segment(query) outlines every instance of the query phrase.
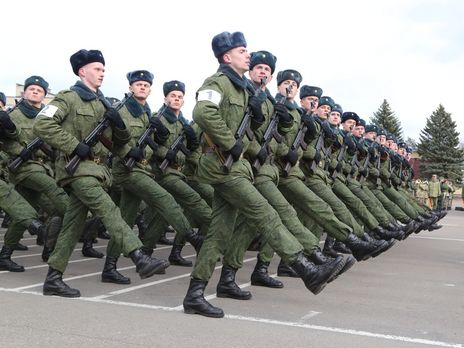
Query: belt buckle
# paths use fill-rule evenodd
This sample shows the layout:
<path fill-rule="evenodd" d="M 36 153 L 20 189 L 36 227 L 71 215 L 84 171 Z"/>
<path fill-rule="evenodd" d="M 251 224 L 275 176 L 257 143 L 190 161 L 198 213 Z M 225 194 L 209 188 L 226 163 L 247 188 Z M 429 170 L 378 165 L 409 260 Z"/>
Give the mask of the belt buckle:
<path fill-rule="evenodd" d="M 100 157 L 94 157 L 93 159 L 94 163 L 99 164 L 101 163 L 101 161 Z"/>
<path fill-rule="evenodd" d="M 145 166 L 149 165 L 148 164 L 148 160 L 144 158 L 144 159 L 141 160 L 140 163 L 141 164 Z"/>

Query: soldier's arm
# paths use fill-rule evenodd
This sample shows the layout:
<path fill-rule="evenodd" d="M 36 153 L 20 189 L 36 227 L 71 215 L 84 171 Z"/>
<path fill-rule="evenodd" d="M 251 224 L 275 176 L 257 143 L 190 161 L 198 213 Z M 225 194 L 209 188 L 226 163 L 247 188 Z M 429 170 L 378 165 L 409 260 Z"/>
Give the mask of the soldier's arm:
<path fill-rule="evenodd" d="M 207 134 L 213 142 L 224 150 L 229 150 L 234 146 L 235 142 L 234 135 L 229 127 L 228 127 L 219 110 L 223 102 L 223 99 L 228 97 L 224 93 L 222 86 L 214 80 L 208 79 L 198 92 L 197 95 L 197 102 L 193 111 L 193 119 Z"/>
<path fill-rule="evenodd" d="M 67 98 L 67 93 L 74 93 L 70 91 L 66 91 L 60 93 L 46 106 L 40 111 L 35 120 L 33 128 L 33 131 L 35 135 L 43 139 L 46 143 L 70 156 L 79 143 L 77 138 L 62 127 L 62 124 L 71 111 L 72 107 L 69 103 L 70 98 Z"/>

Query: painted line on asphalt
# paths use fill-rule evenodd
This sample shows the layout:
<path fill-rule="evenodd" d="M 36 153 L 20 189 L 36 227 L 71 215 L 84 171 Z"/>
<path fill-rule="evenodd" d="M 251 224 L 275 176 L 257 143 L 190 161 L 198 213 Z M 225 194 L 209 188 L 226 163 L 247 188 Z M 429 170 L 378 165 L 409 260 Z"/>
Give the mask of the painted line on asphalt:
<path fill-rule="evenodd" d="M 464 348 L 464 344 L 459 344 L 441 341 L 419 338 L 403 336 L 383 334 L 372 332 L 350 329 L 326 326 L 306 324 L 299 322 L 284 321 L 265 318 L 226 314 L 224 318 L 232 320 L 242 321 L 273 325 L 299 328 L 311 330 L 343 334 L 347 335 L 364 337 L 375 338 L 391 341 L 420 344 L 430 346 L 435 346 L 453 348 Z M 98 303 L 155 310 L 160 310 L 168 312 L 181 312 L 183 308 L 175 307 L 170 307 L 110 300 L 92 297 L 79 297 L 81 298 L 65 299 L 67 300 L 91 302 Z M 0 288 L 0 291 L 13 292 L 39 296 L 43 296 L 43 293 L 32 291 L 14 291 L 10 289 L 6 289 Z"/>
<path fill-rule="evenodd" d="M 113 296 L 123 294 L 144 288 L 163 283 L 173 280 L 190 277 L 191 273 L 187 273 L 173 277 L 163 279 L 147 283 L 141 284 L 136 286 L 130 287 L 115 291 L 105 294 L 94 297 L 94 298 L 103 299 Z M 256 256 L 252 258 L 246 259 L 243 260 L 244 263 L 249 262 L 253 260 L 256 260 Z M 215 270 L 221 269 L 223 265 L 215 266 Z"/>
<path fill-rule="evenodd" d="M 38 254 L 28 254 L 24 255 L 12 256 L 11 259 L 17 259 L 29 257 L 39 256 L 43 255 L 40 253 L 36 253 Z M 105 245 L 101 245 L 97 246 L 93 246 L 94 249 L 104 248 L 107 246 Z M 77 248 L 72 251 L 74 252 L 82 250 L 82 248 Z"/>
<path fill-rule="evenodd" d="M 453 241 L 464 242 L 464 239 L 454 238 L 440 237 L 422 236 L 410 236 L 414 239 L 425 239 L 438 240 L 449 241 Z"/>

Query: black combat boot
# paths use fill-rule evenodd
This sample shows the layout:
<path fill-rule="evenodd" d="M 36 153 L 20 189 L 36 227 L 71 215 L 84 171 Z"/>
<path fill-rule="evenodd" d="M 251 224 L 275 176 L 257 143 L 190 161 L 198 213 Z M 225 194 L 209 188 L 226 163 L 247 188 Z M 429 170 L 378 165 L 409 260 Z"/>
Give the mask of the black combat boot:
<path fill-rule="evenodd" d="M 115 257 L 107 256 L 105 262 L 104 268 L 101 276 L 102 282 L 120 284 L 130 284 L 131 282 L 130 278 L 124 276 L 120 273 L 118 272 L 116 267 L 117 263 L 118 257 Z"/>
<path fill-rule="evenodd" d="M 208 317 L 216 318 L 220 318 L 224 317 L 224 313 L 222 309 L 217 307 L 212 306 L 204 297 L 204 291 L 208 282 L 192 278 L 189 286 L 188 291 L 183 301 L 184 312 L 188 314 L 197 314 L 202 315 Z"/>
<path fill-rule="evenodd" d="M 104 256 L 104 254 L 100 252 L 93 248 L 93 243 L 91 239 L 85 239 L 83 242 L 82 251 L 82 255 L 86 257 L 95 258 L 103 258 Z"/>
<path fill-rule="evenodd" d="M 335 240 L 333 247 L 333 250 L 335 250 L 335 252 L 346 254 L 352 254 L 352 251 L 342 242 L 338 240 Z"/>
<path fill-rule="evenodd" d="M 27 251 L 29 250 L 28 246 L 25 245 L 19 242 L 14 246 L 13 250 L 20 251 Z"/>
<path fill-rule="evenodd" d="M 347 239 L 344 243 L 350 248 L 353 254 L 357 261 L 367 260 L 369 258 L 374 254 L 378 254 L 388 247 L 388 243 L 384 241 L 380 241 L 376 244 L 370 243 L 358 238 L 354 233 L 350 233 Z"/>
<path fill-rule="evenodd" d="M 291 277 L 298 278 L 300 277 L 291 267 L 284 263 L 282 259 L 281 259 L 278 266 L 277 271 L 277 275 L 283 277 Z"/>
<path fill-rule="evenodd" d="M 316 295 L 322 291 L 326 285 L 329 279 L 333 279 L 342 269 L 345 263 L 343 258 L 334 259 L 321 265 L 316 265 L 307 259 L 303 253 L 299 253 L 294 261 L 290 265 L 298 274 L 305 284 L 306 288 Z"/>
<path fill-rule="evenodd" d="M 196 231 L 192 229 L 191 229 L 187 231 L 185 235 L 186 239 L 195 249 L 197 253 L 198 253 L 203 243 L 204 239 L 205 238 Z"/>
<path fill-rule="evenodd" d="M 431 231 L 439 229 L 443 227 L 442 225 L 439 225 L 435 223 L 433 224 L 428 227 L 428 231 Z"/>
<path fill-rule="evenodd" d="M 48 273 L 45 281 L 43 287 L 43 295 L 51 296 L 52 295 L 64 297 L 80 297 L 80 290 L 76 289 L 70 287 L 63 281 L 61 272 L 50 267 L 49 268 Z"/>
<path fill-rule="evenodd" d="M 28 228 L 29 233 L 34 236 L 37 236 L 36 243 L 38 245 L 44 245 L 45 241 L 47 237 L 47 226 L 37 219 L 33 219 L 31 223 Z"/>
<path fill-rule="evenodd" d="M 96 218 L 96 220 L 95 222 L 97 226 L 97 237 L 102 239 L 109 240 L 111 237 L 107 231 L 105 226 L 100 218 Z"/>
<path fill-rule="evenodd" d="M 141 249 L 137 249 L 128 254 L 136 266 L 136 272 L 139 273 L 140 278 L 143 279 L 153 276 L 153 275 L 166 269 L 170 265 L 168 261 L 160 259 L 152 258 L 143 253 Z"/>
<path fill-rule="evenodd" d="M 187 267 L 191 267 L 193 264 L 191 261 L 187 260 L 182 257 L 181 253 L 183 246 L 183 245 L 178 244 L 174 244 L 171 250 L 171 252 L 168 259 L 171 265 L 175 265 Z"/>
<path fill-rule="evenodd" d="M 332 237 L 328 235 L 327 234 L 325 241 L 323 249 L 323 252 L 327 255 L 334 258 L 339 256 L 339 255 L 334 249 L 335 239 Z"/>
<path fill-rule="evenodd" d="M 48 262 L 48 260 L 53 251 L 60 231 L 62 226 L 62 217 L 58 216 L 53 216 L 49 221 L 47 226 L 46 235 L 44 239 L 44 245 L 42 253 L 42 259 L 44 262 Z"/>
<path fill-rule="evenodd" d="M 259 255 L 253 272 L 251 276 L 251 284 L 255 286 L 260 286 L 272 288 L 283 288 L 284 284 L 280 281 L 271 277 L 268 273 L 268 268 L 271 262 L 265 262 L 260 260 Z"/>
<path fill-rule="evenodd" d="M 247 291 L 242 291 L 239 286 L 235 282 L 235 275 L 237 270 L 229 266 L 223 265 L 220 278 L 216 289 L 217 293 L 217 297 L 237 299 L 240 300 L 248 300 L 252 297 L 251 292 Z"/>
<path fill-rule="evenodd" d="M 384 240 L 378 240 L 372 237 L 367 233 L 364 233 L 362 240 L 367 242 L 375 246 L 380 248 L 375 252 L 371 254 L 371 257 L 375 257 L 391 248 L 396 242 L 396 240 L 392 239 L 386 241 Z"/>
<path fill-rule="evenodd" d="M 4 270 L 12 272 L 24 272 L 25 270 L 23 266 L 17 264 L 13 261 L 11 260 L 11 256 L 13 252 L 13 248 L 4 245 L 1 250 L 0 253 L 0 270 Z"/>
<path fill-rule="evenodd" d="M 376 237 L 376 238 L 388 241 L 389 240 L 393 239 L 400 240 L 404 239 L 405 234 L 404 231 L 400 230 L 392 230 L 384 229 L 379 226 L 375 228 L 370 232 Z"/>
<path fill-rule="evenodd" d="M 150 257 L 152 257 L 154 250 L 154 249 L 149 247 L 143 246 L 140 248 L 141 252 Z M 156 274 L 166 274 L 166 269 L 164 268 L 160 268 L 159 270 L 154 273 Z"/>
<path fill-rule="evenodd" d="M 166 231 L 164 231 L 161 235 L 158 241 L 159 244 L 170 245 L 174 245 L 174 241 L 167 238 L 166 235 Z"/>
<path fill-rule="evenodd" d="M 336 259 L 331 257 L 332 256 L 326 255 L 321 251 L 319 247 L 317 247 L 313 252 L 308 258 L 308 259 L 316 265 L 321 265 L 332 261 L 339 258 L 344 259 L 344 265 L 340 272 L 334 276 L 335 277 L 330 279 L 326 282 L 329 283 L 334 280 L 340 275 L 345 272 L 349 269 L 354 265 L 356 261 L 354 257 L 352 255 L 348 255 L 345 259 L 342 255 L 337 255 Z"/>

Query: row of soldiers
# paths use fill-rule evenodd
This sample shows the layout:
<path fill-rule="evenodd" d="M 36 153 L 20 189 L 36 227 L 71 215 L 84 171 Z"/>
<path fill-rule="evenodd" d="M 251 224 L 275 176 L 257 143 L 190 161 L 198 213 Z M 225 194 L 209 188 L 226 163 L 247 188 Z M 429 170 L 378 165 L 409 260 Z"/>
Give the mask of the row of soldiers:
<path fill-rule="evenodd" d="M 422 203 L 428 205 L 432 209 L 437 210 L 451 210 L 452 205 L 453 195 L 455 191 L 454 186 L 451 181 L 447 179 L 442 177 L 439 180 L 438 177 L 435 173 L 430 181 L 418 179 L 414 182 L 414 189 L 416 198 Z"/>
<path fill-rule="evenodd" d="M 268 268 L 275 252 L 280 258 L 277 275 L 301 278 L 308 290 L 316 294 L 359 261 L 378 256 L 412 233 L 440 228 L 436 222 L 445 215 L 415 201 L 410 191 L 412 176 L 406 145 L 375 126 L 366 124 L 355 112 L 346 112 L 318 87 L 301 84 L 303 79 L 298 70 L 281 70 L 276 76 L 278 93 L 273 97 L 266 86 L 273 80 L 277 58 L 268 51 L 249 52 L 242 32 L 222 32 L 212 39 L 212 50 L 219 63 L 218 71 L 207 78 L 197 92 L 192 124 L 184 118 L 181 110 L 185 93 L 185 84 L 175 80 L 164 84 L 164 104 L 153 114 L 147 102 L 153 80 L 150 71 L 139 70 L 128 73 L 129 91 L 122 100 L 114 104 L 109 103 L 100 90 L 104 78 L 105 60 L 99 50 L 80 50 L 70 57 L 72 70 L 80 79 L 68 90 L 62 91 L 45 107 L 39 101 L 46 92 L 44 79 L 34 76 L 25 85 L 25 101 L 0 114 L 1 134 L 5 152 L 10 155 L 9 174 L 15 189 L 8 185 L 10 197 L 2 196 L 0 206 L 11 215 L 14 228 L 8 227 L 0 258 L 0 269 L 23 271 L 11 258 L 12 250 L 26 229 L 33 234 L 43 234 L 49 268 L 43 287 L 43 294 L 78 298 L 80 291 L 67 285 L 62 278 L 74 247 L 82 234 L 89 211 L 99 219 L 110 235 L 102 277 L 103 282 L 128 284 L 131 280 L 117 271 L 117 261 L 121 254 L 130 257 L 141 279 L 165 273 L 169 265 L 192 266 L 180 253 L 187 241 L 198 251 L 184 303 L 184 313 L 194 313 L 210 317 L 224 317 L 224 312 L 207 301 L 204 292 L 218 260 L 222 256 L 221 276 L 216 288 L 217 296 L 248 301 L 253 296 L 235 283 L 236 272 L 242 267 L 245 252 L 252 244 L 258 247 L 257 263 L 251 276 L 251 285 L 282 288 L 284 283 L 269 276 Z M 177 234 L 168 261 L 155 258 L 152 251 L 169 224 Z M 142 201 L 146 206 L 144 219 L 147 226 L 142 240 L 132 232 Z M 49 220 L 46 226 L 37 219 L 37 211 L 31 206 L 35 198 L 48 213 Z M 21 215 L 11 200 L 12 194 L 22 206 Z M 323 233 L 327 233 L 323 250 L 318 246 Z"/>

